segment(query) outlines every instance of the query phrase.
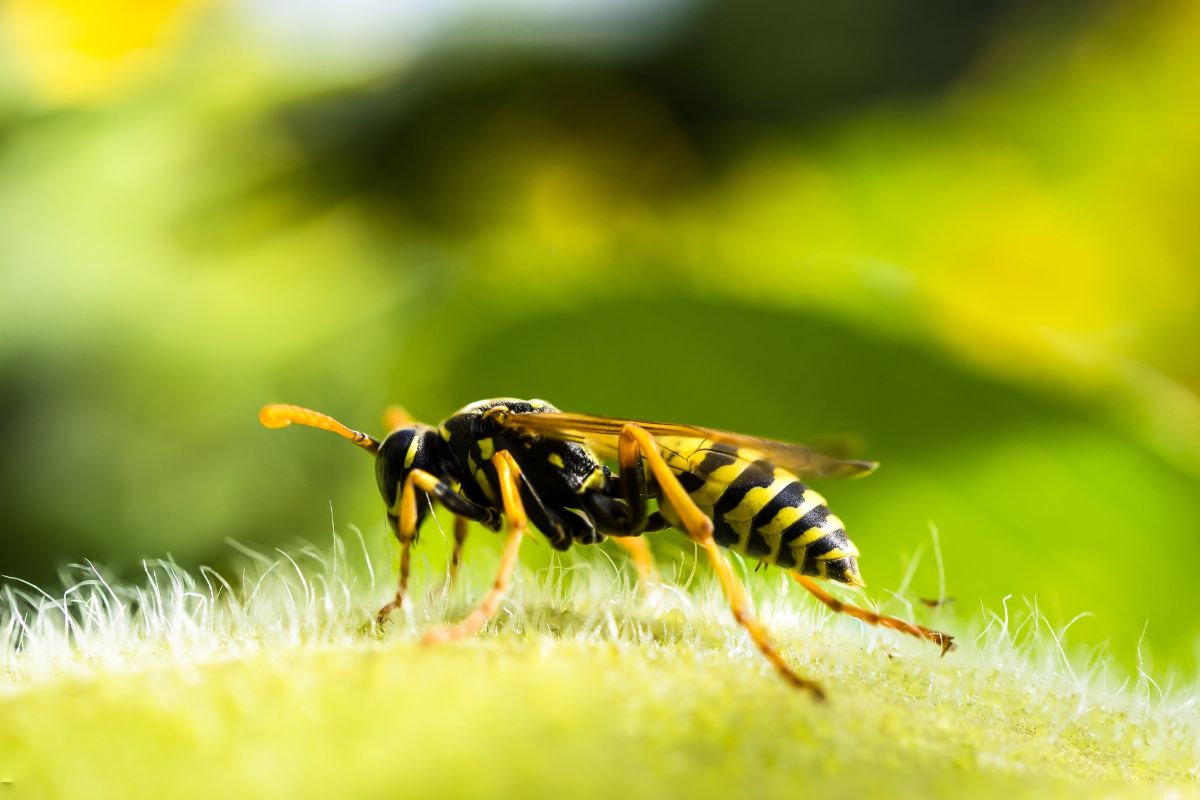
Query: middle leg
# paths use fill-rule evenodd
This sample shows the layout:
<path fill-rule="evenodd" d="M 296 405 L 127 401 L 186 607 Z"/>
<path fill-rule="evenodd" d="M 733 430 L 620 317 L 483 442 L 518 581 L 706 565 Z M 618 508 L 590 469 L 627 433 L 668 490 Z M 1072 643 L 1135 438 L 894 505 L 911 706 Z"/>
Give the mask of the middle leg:
<path fill-rule="evenodd" d="M 614 537 L 614 541 L 627 553 L 638 575 L 639 584 L 645 589 L 650 584 L 661 583 L 661 576 L 656 566 L 655 560 L 648 544 L 643 537 Z"/>
<path fill-rule="evenodd" d="M 451 589 L 455 580 L 461 563 L 463 548 L 469 532 L 469 520 L 463 517 L 456 516 L 454 522 L 454 542 L 448 569 L 446 588 Z"/>
<path fill-rule="evenodd" d="M 464 619 L 454 626 L 433 628 L 421 639 L 424 644 L 434 644 L 460 639 L 476 633 L 494 616 L 505 593 L 516 565 L 520 546 L 527 524 L 527 519 L 520 495 L 521 470 L 509 451 L 500 451 L 493 456 L 492 463 L 496 468 L 503 507 L 508 526 L 499 568 L 492 587 L 477 607 Z"/>
<path fill-rule="evenodd" d="M 835 597 L 820 586 L 811 578 L 789 570 L 791 577 L 817 598 L 821 602 L 837 613 L 844 613 L 869 624 L 878 625 L 902 632 L 915 637 L 929 640 L 941 647 L 943 656 L 949 651 L 956 648 L 952 636 L 896 617 L 884 615 L 843 601 Z"/>
<path fill-rule="evenodd" d="M 641 535 L 646 532 L 662 530 L 670 526 L 659 513 L 650 514 L 646 505 L 649 492 L 643 460 L 636 451 L 620 453 L 619 468 L 614 487 L 620 497 L 615 497 L 608 493 L 588 493 L 584 498 L 584 504 L 589 514 L 595 519 L 598 529 L 613 536 L 616 543 L 625 550 L 638 574 L 639 583 L 644 590 L 651 584 L 661 583 L 661 577 L 648 544 Z"/>

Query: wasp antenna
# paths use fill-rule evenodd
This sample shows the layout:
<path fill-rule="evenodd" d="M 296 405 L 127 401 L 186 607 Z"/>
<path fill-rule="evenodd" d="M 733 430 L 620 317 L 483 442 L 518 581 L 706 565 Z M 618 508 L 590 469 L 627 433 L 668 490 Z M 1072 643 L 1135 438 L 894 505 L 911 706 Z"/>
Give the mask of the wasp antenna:
<path fill-rule="evenodd" d="M 262 407 L 259 413 L 259 421 L 265 427 L 272 429 L 283 428 L 295 423 L 336 433 L 373 454 L 378 452 L 380 445 L 379 441 L 364 433 L 351 429 L 329 416 L 303 407 L 289 404 L 270 404 Z"/>

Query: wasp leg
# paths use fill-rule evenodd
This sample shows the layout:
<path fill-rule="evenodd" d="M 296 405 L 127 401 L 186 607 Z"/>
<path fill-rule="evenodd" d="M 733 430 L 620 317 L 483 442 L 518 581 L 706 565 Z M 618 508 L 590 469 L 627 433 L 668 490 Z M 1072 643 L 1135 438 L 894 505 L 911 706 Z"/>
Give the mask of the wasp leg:
<path fill-rule="evenodd" d="M 603 542 L 606 538 L 603 533 L 598 530 L 594 522 L 584 510 L 578 509 L 565 508 L 559 510 L 556 514 L 562 524 L 568 531 L 573 543 L 588 545 Z"/>
<path fill-rule="evenodd" d="M 648 530 L 660 530 L 668 526 L 659 514 L 649 515 L 647 504 L 650 494 L 645 472 L 645 463 L 639 454 L 638 447 L 627 444 L 618 446 L 618 458 L 619 470 L 608 490 L 604 493 L 590 492 L 584 495 L 584 506 L 595 521 L 600 530 L 618 537 L 636 536 Z M 618 497 L 612 497 L 614 488 Z"/>
<path fill-rule="evenodd" d="M 915 637 L 930 640 L 941 647 L 943 656 L 948 652 L 956 648 L 952 636 L 896 617 L 881 615 L 868 609 L 844 602 L 830 594 L 809 577 L 789 571 L 792 577 L 821 602 L 837 613 L 843 613 L 867 623 L 885 627 L 902 632 Z"/>
<path fill-rule="evenodd" d="M 411 547 L 416 538 L 418 517 L 416 503 L 416 489 L 419 483 L 436 484 L 438 479 L 422 470 L 415 469 L 405 479 L 400 496 L 400 516 L 389 513 L 388 519 L 401 546 L 400 573 L 395 597 L 377 612 L 376 623 L 382 625 L 393 611 L 402 607 L 407 590 L 410 573 Z"/>
<path fill-rule="evenodd" d="M 540 531 L 554 549 L 561 551 L 569 549 L 574 537 L 565 520 L 546 506 L 526 476 L 518 477 L 520 501 L 528 520 Z"/>
<path fill-rule="evenodd" d="M 461 564 L 463 548 L 468 535 L 470 522 L 468 518 L 455 515 L 454 521 L 454 542 L 445 580 L 435 589 L 430 592 L 430 596 L 447 595 L 453 588 Z"/>
<path fill-rule="evenodd" d="M 800 676 L 789 666 L 772 644 L 766 630 L 751 613 L 743 586 L 714 539 L 712 521 L 692 500 L 662 457 L 652 436 L 638 425 L 628 424 L 622 428 L 618 443 L 619 463 L 624 464 L 631 463 L 633 459 L 645 460 L 664 496 L 680 519 L 688 536 L 705 550 L 707 554 L 737 621 L 749 634 L 762 653 L 788 682 L 797 688 L 807 690 L 816 700 L 824 700 L 825 696 L 818 684 Z"/>
<path fill-rule="evenodd" d="M 456 515 L 454 523 L 454 543 L 448 570 L 446 589 L 451 588 L 456 578 L 461 562 L 463 548 L 469 532 L 469 520 Z"/>
<path fill-rule="evenodd" d="M 632 508 L 625 500 L 594 493 L 585 495 L 584 504 L 600 530 L 613 536 L 617 544 L 626 550 L 638 574 L 640 584 L 644 590 L 650 585 L 662 582 L 651 552 L 646 542 L 640 538 L 643 533 L 662 530 L 670 526 L 658 513 L 647 515 L 645 499 L 647 492 L 643 465 L 638 457 L 638 468 L 622 469 L 616 479 L 623 494 L 628 491 L 627 474 L 634 475 L 630 481 L 642 499 Z"/>
<path fill-rule="evenodd" d="M 399 496 L 399 515 L 389 512 L 388 520 L 401 546 L 400 572 L 397 591 L 393 599 L 379 610 L 376 616 L 376 623 L 382 625 L 393 611 L 401 607 L 406 594 L 410 575 L 411 547 L 416 538 L 419 516 L 417 510 L 417 494 L 419 490 L 435 498 L 459 518 L 494 524 L 494 513 L 489 509 L 475 504 L 458 494 L 454 490 L 431 474 L 421 469 L 413 469 L 406 477 Z"/>
<path fill-rule="evenodd" d="M 636 536 L 647 530 L 649 515 L 647 505 L 649 489 L 645 473 L 645 464 L 636 446 L 621 444 L 627 440 L 623 437 L 619 440 L 618 457 L 619 470 L 614 483 L 620 497 L 616 498 L 609 496 L 611 492 L 602 494 L 593 492 L 584 495 L 584 504 L 602 531 L 617 536 Z"/>
<path fill-rule="evenodd" d="M 503 547 L 500 565 L 492 587 L 477 607 L 463 620 L 454 626 L 431 629 L 422 639 L 423 643 L 432 644 L 460 639 L 476 633 L 494 616 L 505 593 L 516 565 L 520 546 L 527 524 L 527 519 L 520 495 L 519 481 L 521 474 L 516 461 L 508 451 L 500 451 L 493 456 L 492 463 L 496 469 L 505 516 L 508 522 L 508 530 Z"/>
<path fill-rule="evenodd" d="M 614 541 L 626 551 L 638 574 L 639 584 L 645 588 L 647 585 L 661 583 L 661 576 L 657 568 L 654 557 L 645 539 L 638 537 L 614 537 Z"/>

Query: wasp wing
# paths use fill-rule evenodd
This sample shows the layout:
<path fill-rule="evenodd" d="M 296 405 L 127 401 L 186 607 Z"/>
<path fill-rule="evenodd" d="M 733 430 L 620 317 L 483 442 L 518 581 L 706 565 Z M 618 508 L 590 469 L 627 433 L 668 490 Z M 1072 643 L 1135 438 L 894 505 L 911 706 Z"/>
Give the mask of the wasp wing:
<path fill-rule="evenodd" d="M 708 443 L 719 443 L 750 450 L 779 467 L 795 472 L 798 476 L 811 478 L 858 477 L 870 474 L 877 466 L 876 462 L 844 459 L 824 454 L 806 446 L 691 425 L 653 422 L 562 412 L 506 414 L 501 417 L 502 426 L 529 435 L 542 436 L 586 444 L 607 457 L 615 458 L 621 429 L 628 424 L 635 424 L 655 436 L 696 440 L 697 451 Z"/>

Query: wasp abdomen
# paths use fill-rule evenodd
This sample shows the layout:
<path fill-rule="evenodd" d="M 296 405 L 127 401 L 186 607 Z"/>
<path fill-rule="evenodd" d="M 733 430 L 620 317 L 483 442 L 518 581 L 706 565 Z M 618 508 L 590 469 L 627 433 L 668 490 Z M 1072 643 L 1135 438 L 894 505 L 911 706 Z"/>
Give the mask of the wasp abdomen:
<path fill-rule="evenodd" d="M 751 450 L 716 444 L 690 451 L 663 443 L 663 454 L 691 498 L 713 521 L 715 538 L 718 544 L 768 563 L 805 574 L 853 584 L 860 583 L 857 565 L 858 550 L 847 536 L 841 520 L 831 513 L 823 497 L 792 473 L 769 462 Z M 670 518 L 670 508 L 663 511 Z"/>

